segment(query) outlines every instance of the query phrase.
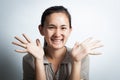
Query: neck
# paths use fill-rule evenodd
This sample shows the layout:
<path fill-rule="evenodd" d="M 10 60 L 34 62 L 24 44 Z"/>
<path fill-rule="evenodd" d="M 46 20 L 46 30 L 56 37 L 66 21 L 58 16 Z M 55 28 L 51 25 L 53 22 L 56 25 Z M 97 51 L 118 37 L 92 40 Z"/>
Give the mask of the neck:
<path fill-rule="evenodd" d="M 48 47 L 47 46 L 45 50 L 46 52 L 46 56 L 52 58 L 52 59 L 56 59 L 64 57 L 64 56 L 66 52 L 66 48 L 64 47 L 59 49 L 55 49 Z"/>

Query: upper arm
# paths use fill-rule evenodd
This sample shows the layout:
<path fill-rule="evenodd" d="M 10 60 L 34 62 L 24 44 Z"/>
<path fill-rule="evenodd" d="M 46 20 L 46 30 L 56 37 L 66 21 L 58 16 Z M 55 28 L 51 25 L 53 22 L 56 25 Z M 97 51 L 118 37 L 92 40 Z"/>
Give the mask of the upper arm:
<path fill-rule="evenodd" d="M 86 56 L 82 61 L 81 74 L 81 78 L 84 80 L 89 80 L 89 56 Z"/>
<path fill-rule="evenodd" d="M 25 57 L 23 57 L 23 80 L 34 80 L 35 72 L 34 73 L 33 62 L 31 60 Z"/>

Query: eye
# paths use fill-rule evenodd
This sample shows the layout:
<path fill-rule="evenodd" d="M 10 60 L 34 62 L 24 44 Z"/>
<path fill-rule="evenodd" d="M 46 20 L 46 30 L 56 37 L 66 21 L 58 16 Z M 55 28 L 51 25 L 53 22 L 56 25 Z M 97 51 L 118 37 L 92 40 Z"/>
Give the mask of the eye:
<path fill-rule="evenodd" d="M 68 29 L 65 27 L 60 28 L 63 30 L 64 30 Z"/>
<path fill-rule="evenodd" d="M 52 26 L 48 26 L 48 29 L 54 29 L 56 27 Z"/>
<path fill-rule="evenodd" d="M 55 27 L 50 26 L 47 28 L 51 29 Z"/>

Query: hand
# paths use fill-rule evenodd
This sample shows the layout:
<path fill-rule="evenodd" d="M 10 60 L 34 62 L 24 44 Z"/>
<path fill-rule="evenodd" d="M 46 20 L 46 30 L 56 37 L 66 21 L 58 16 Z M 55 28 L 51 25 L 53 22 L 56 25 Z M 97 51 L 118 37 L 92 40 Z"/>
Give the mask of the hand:
<path fill-rule="evenodd" d="M 93 50 L 97 48 L 104 46 L 100 43 L 101 42 L 97 40 L 93 41 L 92 42 L 92 38 L 89 38 L 87 39 L 80 44 L 77 42 L 75 44 L 73 48 L 72 47 L 71 56 L 73 61 L 78 62 L 82 60 L 87 54 L 88 56 L 88 53 L 91 54 L 97 55 L 99 53 Z"/>
<path fill-rule="evenodd" d="M 30 53 L 31 54 L 37 59 L 43 60 L 44 52 L 44 51 L 39 40 L 40 39 L 36 39 L 36 42 L 35 43 L 30 40 L 31 39 L 27 37 L 29 36 L 26 36 L 24 33 L 23 36 L 25 39 L 25 40 L 20 39 L 19 37 L 15 36 L 15 40 L 16 39 L 21 43 L 16 42 L 12 42 L 13 44 L 24 48 L 24 50 L 15 50 L 16 52 L 23 53 Z"/>

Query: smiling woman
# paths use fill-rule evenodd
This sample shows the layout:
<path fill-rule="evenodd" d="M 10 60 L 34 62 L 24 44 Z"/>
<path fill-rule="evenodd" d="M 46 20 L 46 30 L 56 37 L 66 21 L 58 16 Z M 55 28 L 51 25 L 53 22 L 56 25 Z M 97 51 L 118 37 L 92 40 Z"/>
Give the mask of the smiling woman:
<path fill-rule="evenodd" d="M 41 28 L 39 28 L 42 35 L 46 37 L 45 38 L 46 42 L 50 45 L 47 46 L 50 46 L 54 48 L 60 48 L 64 46 L 67 40 L 67 38 L 68 38 L 70 33 L 72 29 L 68 26 L 71 26 L 69 25 L 69 21 L 65 13 L 59 13 L 61 12 L 57 13 L 54 13 L 46 17 L 46 20 L 43 27 L 42 26 L 38 26 Z"/>
<path fill-rule="evenodd" d="M 23 38 L 24 36 L 25 40 L 23 40 L 16 36 L 15 38 L 19 41 L 20 41 L 20 43 L 14 42 L 12 43 L 18 46 L 20 46 L 24 48 L 24 50 L 17 50 L 15 51 L 24 53 L 27 52 L 28 54 L 23 57 L 23 80 L 89 80 L 89 60 L 88 53 L 95 53 L 93 50 L 97 48 L 102 47 L 102 45 L 99 40 L 93 41 L 91 37 L 87 39 L 81 43 L 76 42 L 72 49 L 66 46 L 65 45 L 72 30 L 71 23 L 71 17 L 68 11 L 65 7 L 61 6 L 53 6 L 45 10 L 42 16 L 41 23 L 39 26 L 39 30 L 42 36 L 44 36 L 46 46 L 42 47 L 39 39 L 36 39 L 36 43 L 35 43 L 25 34 L 23 34 Z"/>

